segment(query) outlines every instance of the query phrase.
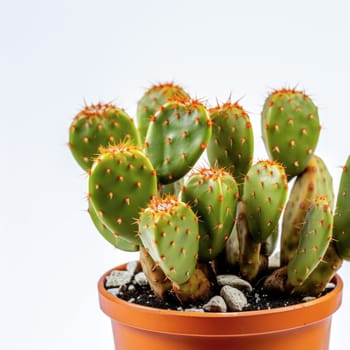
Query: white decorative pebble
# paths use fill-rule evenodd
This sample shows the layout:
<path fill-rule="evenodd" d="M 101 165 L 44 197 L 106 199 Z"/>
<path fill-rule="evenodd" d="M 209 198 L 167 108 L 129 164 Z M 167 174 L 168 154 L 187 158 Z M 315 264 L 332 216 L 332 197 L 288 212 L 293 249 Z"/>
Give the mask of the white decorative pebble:
<path fill-rule="evenodd" d="M 335 283 L 331 282 L 329 282 L 328 284 L 327 282 L 326 289 L 334 289 L 336 287 Z"/>
<path fill-rule="evenodd" d="M 135 275 L 136 271 L 139 269 L 139 262 L 137 261 L 131 261 L 127 264 L 126 268 L 126 272 L 127 271 L 133 275 Z"/>
<path fill-rule="evenodd" d="M 193 308 L 195 307 L 191 308 L 188 308 L 183 311 L 196 312 L 204 312 L 204 310 L 199 308 Z"/>
<path fill-rule="evenodd" d="M 304 302 L 311 301 L 315 299 L 316 299 L 316 297 L 308 296 L 305 297 L 301 300 Z"/>
<path fill-rule="evenodd" d="M 142 272 L 138 272 L 140 273 L 137 273 L 134 277 L 136 283 L 141 286 L 145 286 L 148 285 L 148 281 L 145 274 Z"/>
<path fill-rule="evenodd" d="M 242 311 L 244 307 L 248 305 L 248 304 L 247 300 L 245 296 L 239 289 L 229 286 L 225 286 L 221 288 L 220 294 L 223 298 L 224 299 L 229 311 Z"/>
<path fill-rule="evenodd" d="M 106 277 L 106 288 L 116 287 L 123 286 L 129 283 L 130 283 L 131 280 L 133 276 L 130 272 L 127 271 L 113 270 L 110 275 Z"/>
<path fill-rule="evenodd" d="M 230 274 L 227 274 L 223 275 L 218 275 L 217 278 L 217 282 L 219 286 L 223 286 L 227 285 L 244 291 L 251 292 L 253 289 L 251 285 L 248 281 L 244 280 L 239 277 L 235 275 Z"/>
<path fill-rule="evenodd" d="M 211 312 L 226 312 L 227 310 L 227 306 L 224 299 L 220 296 L 213 296 L 203 307 L 204 311 Z"/>
<path fill-rule="evenodd" d="M 122 288 L 123 287 L 118 287 L 116 288 L 109 288 L 108 291 L 111 295 L 112 293 L 112 295 L 117 297 L 119 295 L 120 291 Z"/>

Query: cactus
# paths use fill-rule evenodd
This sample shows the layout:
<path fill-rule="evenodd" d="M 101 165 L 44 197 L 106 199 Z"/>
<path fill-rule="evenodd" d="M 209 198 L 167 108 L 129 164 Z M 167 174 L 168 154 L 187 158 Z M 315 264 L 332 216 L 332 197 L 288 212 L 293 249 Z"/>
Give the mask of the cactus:
<path fill-rule="evenodd" d="M 295 287 L 302 285 L 307 278 L 318 265 L 326 252 L 332 237 L 333 216 L 330 210 L 328 202 L 324 197 L 316 198 L 314 203 L 308 211 L 302 231 L 300 241 L 296 253 L 288 264 L 288 282 Z"/>
<path fill-rule="evenodd" d="M 182 189 L 181 197 L 184 202 L 189 203 L 199 218 L 199 231 L 200 235 L 199 248 L 199 260 L 206 261 L 212 261 L 222 250 L 233 229 L 237 203 L 239 198 L 238 187 L 233 177 L 222 169 L 212 168 L 203 168 L 191 174 Z"/>
<path fill-rule="evenodd" d="M 169 279 L 177 284 L 182 284 L 189 280 L 194 272 L 198 256 L 199 235 L 198 228 L 198 219 L 191 209 L 189 205 L 177 200 L 176 197 L 168 196 L 164 198 L 154 197 L 147 207 L 140 213 L 139 222 L 140 237 L 143 245 L 152 258 L 161 268 Z"/>
<path fill-rule="evenodd" d="M 252 164 L 254 147 L 253 131 L 249 116 L 241 106 L 237 102 L 233 103 L 228 102 L 211 109 L 210 110 L 210 116 L 213 123 L 213 134 L 208 145 L 207 153 L 209 161 L 212 167 L 224 168 L 226 171 L 230 172 L 240 185 L 243 181 L 245 175 Z"/>
<path fill-rule="evenodd" d="M 287 179 L 284 168 L 276 162 L 272 161 L 259 161 L 251 167 L 246 176 L 243 188 L 243 195 L 242 200 L 246 205 L 246 213 L 249 231 L 253 239 L 258 243 L 265 241 L 275 228 L 282 212 L 287 195 L 288 186 Z"/>
<path fill-rule="evenodd" d="M 211 134 L 211 122 L 207 110 L 199 101 L 193 100 L 176 100 L 163 105 L 157 114 L 152 119 L 147 134 L 145 142 L 146 147 L 145 151 L 149 156 L 152 163 L 157 172 L 158 179 L 161 184 L 167 184 L 175 181 L 183 177 L 196 162 L 206 148 Z"/>
<path fill-rule="evenodd" d="M 140 145 L 140 139 L 136 127 L 131 119 L 126 112 L 111 104 L 103 104 L 99 103 L 95 105 L 85 106 L 83 110 L 77 114 L 72 123 L 69 130 L 69 146 L 73 155 L 80 166 L 85 170 L 89 170 L 93 163 L 94 159 L 99 153 L 99 147 L 106 147 L 111 144 L 117 144 L 121 142 L 130 142 L 136 145 Z"/>
<path fill-rule="evenodd" d="M 141 209 L 144 208 L 157 193 L 156 173 L 149 160 L 140 149 L 136 146 L 125 144 L 121 144 L 103 149 L 93 165 L 89 179 L 89 198 L 100 219 L 111 231 L 132 243 L 139 244 L 138 228 L 136 220 Z"/>
<path fill-rule="evenodd" d="M 283 216 L 282 224 L 281 247 L 281 264 L 286 266 L 295 254 L 299 243 L 302 229 L 305 222 L 305 218 L 308 210 L 312 205 L 317 196 L 326 196 L 330 207 L 333 208 L 334 198 L 332 178 L 323 160 L 315 155 L 314 154 L 304 172 L 298 175 L 291 191 Z"/>
<path fill-rule="evenodd" d="M 261 116 L 262 134 L 269 158 L 253 162 L 253 132 L 248 115 L 239 104 L 228 102 L 208 110 L 201 102 L 191 99 L 183 89 L 171 83 L 152 86 L 138 102 L 138 128 L 124 111 L 109 104 L 86 107 L 74 119 L 70 127 L 69 146 L 77 162 L 87 171 L 89 214 L 94 224 L 103 237 L 115 247 L 127 251 L 140 250 L 141 266 L 155 294 L 160 298 L 177 297 L 183 305 L 206 301 L 218 287 L 215 275 L 221 272 L 237 273 L 257 286 L 302 295 L 320 295 L 342 265 L 343 260 L 350 260 L 350 170 L 350 156 L 343 168 L 334 215 L 333 180 L 325 163 L 315 152 L 320 130 L 317 107 L 305 93 L 291 89 L 274 90 L 266 99 Z M 281 267 L 268 266 L 269 256 L 274 252 L 281 230 Z M 198 161 L 207 155 L 208 166 L 197 167 Z M 294 176 L 295 180 L 287 199 L 289 182 Z"/>
<path fill-rule="evenodd" d="M 337 199 L 336 208 L 334 218 L 334 236 L 336 249 L 338 253 L 342 258 L 350 261 L 350 156 L 349 156 L 343 168 Z"/>
<path fill-rule="evenodd" d="M 162 83 L 154 85 L 148 89 L 142 97 L 138 102 L 137 109 L 137 121 L 141 138 L 143 142 L 146 137 L 147 132 L 151 119 L 156 113 L 160 107 L 173 98 L 189 98 L 189 95 L 185 92 L 183 88 L 173 83 L 169 82 L 170 83 Z"/>
<path fill-rule="evenodd" d="M 265 102 L 262 113 L 262 134 L 266 149 L 271 159 L 278 161 L 286 168 L 286 173 L 289 179 L 303 172 L 311 158 L 315 150 L 318 141 L 320 130 L 318 111 L 312 100 L 303 92 L 292 89 L 283 89 L 273 91 L 268 97 Z"/>

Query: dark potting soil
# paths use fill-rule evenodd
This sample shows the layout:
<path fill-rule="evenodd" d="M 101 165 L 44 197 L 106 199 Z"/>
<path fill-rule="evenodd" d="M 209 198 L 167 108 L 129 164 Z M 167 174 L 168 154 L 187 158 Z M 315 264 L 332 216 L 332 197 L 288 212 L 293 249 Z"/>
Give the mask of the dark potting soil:
<path fill-rule="evenodd" d="M 133 284 L 133 287 L 129 288 L 124 288 L 118 295 L 118 297 L 126 301 L 145 306 L 163 309 L 172 310 L 202 309 L 202 307 L 208 300 L 201 303 L 188 305 L 181 305 L 174 294 L 168 293 L 163 300 L 154 295 L 153 291 L 151 290 L 149 286 L 141 286 Z M 289 306 L 304 302 L 309 299 L 305 299 L 301 296 L 267 292 L 261 289 L 253 289 L 253 291 L 245 294 L 249 304 L 242 310 L 245 311 L 261 310 Z"/>

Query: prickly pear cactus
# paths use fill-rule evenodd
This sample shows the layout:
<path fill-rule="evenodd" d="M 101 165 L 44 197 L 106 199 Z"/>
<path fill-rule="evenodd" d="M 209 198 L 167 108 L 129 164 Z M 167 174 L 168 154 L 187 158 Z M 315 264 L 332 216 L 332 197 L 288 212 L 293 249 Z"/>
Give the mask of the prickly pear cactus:
<path fill-rule="evenodd" d="M 210 117 L 213 123 L 213 127 L 212 136 L 208 145 L 207 154 L 211 167 L 224 168 L 234 176 L 238 183 L 242 183 L 245 175 L 252 164 L 254 146 L 253 131 L 249 116 L 241 106 L 237 103 L 231 103 L 227 102 L 210 110 Z"/>
<path fill-rule="evenodd" d="M 184 90 L 181 86 L 168 82 L 170 83 L 162 83 L 154 85 L 149 88 L 138 102 L 137 109 L 137 121 L 140 134 L 143 142 L 145 140 L 150 121 L 150 120 L 156 113 L 160 107 L 173 98 L 182 98 L 186 99 L 190 97 Z"/>
<path fill-rule="evenodd" d="M 334 198 L 332 178 L 323 160 L 315 155 L 313 155 L 304 172 L 298 175 L 291 190 L 287 204 L 283 215 L 282 224 L 281 247 L 281 264 L 286 266 L 295 254 L 300 240 L 301 232 L 308 210 L 313 204 L 316 197 L 323 196 L 327 198 L 330 208 L 333 208 Z"/>
<path fill-rule="evenodd" d="M 142 212 L 139 219 L 139 226 L 140 236 L 143 244 L 155 263 L 159 265 L 167 277 L 172 281 L 178 284 L 182 284 L 191 278 L 194 272 L 198 256 L 199 237 L 198 224 L 198 219 L 190 207 L 184 203 L 171 196 L 163 198 L 155 197 L 147 207 Z"/>
<path fill-rule="evenodd" d="M 262 160 L 254 164 L 250 169 L 246 175 L 243 187 L 243 194 L 242 199 L 246 206 L 246 214 L 249 231 L 253 239 L 258 243 L 264 242 L 272 232 L 277 224 L 283 209 L 287 194 L 288 188 L 287 177 L 284 168 L 278 163 L 274 161 Z"/>
<path fill-rule="evenodd" d="M 69 146 L 74 157 L 80 166 L 85 170 L 90 169 L 94 160 L 99 153 L 99 147 L 105 147 L 122 142 L 129 142 L 139 146 L 140 142 L 138 133 L 132 119 L 128 116 L 126 112 L 111 104 L 100 104 L 85 106 L 83 110 L 74 118 L 69 130 Z"/>
<path fill-rule="evenodd" d="M 334 234 L 335 243 L 337 251 L 342 258 L 350 261 L 350 155 L 343 167 L 339 188 L 337 199 L 336 208 L 334 218 Z"/>
<path fill-rule="evenodd" d="M 163 105 L 156 115 L 151 118 L 151 122 L 147 134 L 145 144 L 145 150 L 157 172 L 160 183 L 165 184 L 173 182 L 181 178 L 190 170 L 206 148 L 211 135 L 211 122 L 207 110 L 199 101 L 187 100 L 176 100 Z"/>
<path fill-rule="evenodd" d="M 209 261 L 214 259 L 222 250 L 232 231 L 235 219 L 236 210 L 239 194 L 237 185 L 232 175 L 222 169 L 212 168 L 201 168 L 190 175 L 183 188 L 181 194 L 182 201 L 189 203 L 199 219 L 199 231 L 200 235 L 199 248 L 199 260 L 204 261 Z"/>
<path fill-rule="evenodd" d="M 343 260 L 338 254 L 335 247 L 334 241 L 331 241 L 326 252 L 323 257 L 322 260 L 302 284 L 294 287 L 293 292 L 301 295 L 312 296 L 312 295 L 317 296 L 322 293 L 325 289 L 328 283 L 330 282 L 342 265 Z"/>
<path fill-rule="evenodd" d="M 127 144 L 120 144 L 101 150 L 101 153 L 93 164 L 89 178 L 89 198 L 100 219 L 111 231 L 132 243 L 140 244 L 140 240 L 138 234 L 138 227 L 136 221 L 142 208 L 144 208 L 157 193 L 157 182 L 156 173 L 149 160 L 139 147 Z"/>
<path fill-rule="evenodd" d="M 262 113 L 262 135 L 265 146 L 270 158 L 283 164 L 286 169 L 286 173 L 289 179 L 301 173 L 306 167 L 315 150 L 318 141 L 320 130 L 320 125 L 318 115 L 318 111 L 312 100 L 303 92 L 292 89 L 283 89 L 273 91 L 267 98 L 264 105 Z"/>
<path fill-rule="evenodd" d="M 288 283 L 294 286 L 301 286 L 321 261 L 328 248 L 329 244 L 332 239 L 333 217 L 328 202 L 324 196 L 316 199 L 306 215 L 306 221 L 303 227 L 299 244 L 296 253 L 289 263 L 288 266 Z"/>
<path fill-rule="evenodd" d="M 88 211 L 92 220 L 94 224 L 97 229 L 105 239 L 115 247 L 118 249 L 129 252 L 135 252 L 139 250 L 139 246 L 124 239 L 120 236 L 117 234 L 112 232 L 100 219 L 94 208 L 89 201 L 89 206 Z"/>

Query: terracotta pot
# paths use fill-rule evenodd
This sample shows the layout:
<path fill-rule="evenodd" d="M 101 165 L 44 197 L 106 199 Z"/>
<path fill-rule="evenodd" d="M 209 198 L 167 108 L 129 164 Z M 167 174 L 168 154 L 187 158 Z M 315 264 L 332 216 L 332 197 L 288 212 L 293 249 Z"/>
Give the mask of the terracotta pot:
<path fill-rule="evenodd" d="M 226 313 L 207 313 L 171 311 L 142 306 L 124 301 L 109 294 L 104 287 L 105 277 L 111 272 L 109 271 L 100 278 L 98 285 L 100 306 L 102 310 L 111 318 L 115 344 L 115 349 L 122 350 L 145 349 L 160 350 L 204 350 L 208 349 L 233 350 L 325 350 L 329 348 L 329 340 L 332 314 L 337 310 L 341 303 L 343 282 L 339 276 L 335 277 L 336 288 L 325 296 L 298 305 L 261 311 L 253 311 Z M 116 268 L 123 270 L 125 265 Z"/>

